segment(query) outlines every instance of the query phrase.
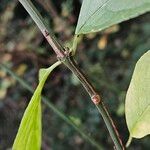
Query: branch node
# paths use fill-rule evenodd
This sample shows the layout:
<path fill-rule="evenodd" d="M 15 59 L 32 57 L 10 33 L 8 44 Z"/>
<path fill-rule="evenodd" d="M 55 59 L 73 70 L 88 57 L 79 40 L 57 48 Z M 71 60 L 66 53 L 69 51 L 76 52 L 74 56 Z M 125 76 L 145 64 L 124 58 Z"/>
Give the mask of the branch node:
<path fill-rule="evenodd" d="M 70 52 L 68 47 L 64 47 L 64 51 L 65 49 L 63 56 L 63 57 L 59 55 L 57 55 L 57 59 L 62 62 L 64 62 L 68 56 L 69 58 L 70 56 Z"/>
<path fill-rule="evenodd" d="M 47 37 L 51 34 L 46 30 L 44 30 L 44 36 Z"/>
<path fill-rule="evenodd" d="M 91 99 L 95 105 L 98 105 L 101 101 L 101 99 L 99 95 L 97 94 L 96 94 L 92 96 Z"/>

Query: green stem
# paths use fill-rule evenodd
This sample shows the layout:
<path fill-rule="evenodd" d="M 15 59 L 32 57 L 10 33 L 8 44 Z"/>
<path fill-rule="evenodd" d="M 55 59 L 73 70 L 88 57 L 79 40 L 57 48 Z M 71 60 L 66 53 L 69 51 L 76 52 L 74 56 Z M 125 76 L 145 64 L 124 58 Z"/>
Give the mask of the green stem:
<path fill-rule="evenodd" d="M 130 135 L 129 138 L 126 144 L 126 148 L 128 148 L 130 145 L 132 141 L 132 137 Z"/>
<path fill-rule="evenodd" d="M 78 41 L 79 35 L 76 35 L 74 36 L 73 45 L 71 49 L 72 56 L 74 56 L 75 55 L 78 43 Z"/>
<path fill-rule="evenodd" d="M 101 114 L 106 125 L 112 139 L 115 144 L 115 148 L 118 150 L 120 150 L 125 149 L 120 138 L 119 139 L 119 134 L 114 123 L 109 114 L 104 104 L 103 105 L 103 101 L 101 104 L 96 105 L 97 108 Z"/>
<path fill-rule="evenodd" d="M 108 114 L 108 112 L 104 106 L 101 99 L 99 95 L 91 84 L 86 78 L 82 71 L 80 70 L 78 66 L 75 62 L 70 54 L 69 50 L 65 50 L 65 48 L 60 44 L 56 38 L 44 22 L 44 20 L 32 3 L 30 0 L 19 0 L 20 2 L 28 12 L 36 23 L 43 34 L 55 52 L 57 56 L 57 58 L 67 66 L 78 78 L 86 90 L 89 95 L 90 95 L 91 99 L 95 105 L 96 105 L 99 110 L 99 111 L 103 117 L 104 120 L 109 131 L 111 137 L 114 142 L 115 146 L 117 150 L 121 150 L 125 148 L 124 147 L 120 138 L 119 137 L 117 130 L 112 120 Z"/>
<path fill-rule="evenodd" d="M 65 114 L 53 105 L 48 99 L 48 98 L 42 96 L 42 99 L 45 104 L 46 105 L 56 114 L 62 119 L 76 130 L 83 138 L 94 146 L 98 149 L 101 150 L 99 149 L 103 149 L 103 147 L 98 143 L 90 136 L 84 131 L 75 124 L 70 118 L 65 115 L 67 114 Z M 22 79 L 7 67 L 3 64 L 0 64 L 0 67 L 5 71 L 11 75 L 15 80 L 19 82 L 22 86 L 33 94 L 34 93 L 34 89 L 25 81 Z"/>

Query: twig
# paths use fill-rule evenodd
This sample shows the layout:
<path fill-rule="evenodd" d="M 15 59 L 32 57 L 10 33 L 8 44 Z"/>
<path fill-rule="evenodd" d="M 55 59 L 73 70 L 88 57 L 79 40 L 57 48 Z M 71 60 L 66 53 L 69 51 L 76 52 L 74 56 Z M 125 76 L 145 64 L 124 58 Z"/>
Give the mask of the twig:
<path fill-rule="evenodd" d="M 117 130 L 112 120 L 109 115 L 107 110 L 103 104 L 101 99 L 99 95 L 91 84 L 86 78 L 82 71 L 80 70 L 78 66 L 75 62 L 69 49 L 65 49 L 58 41 L 56 38 L 44 22 L 44 20 L 30 0 L 19 0 L 20 2 L 28 12 L 33 19 L 36 23 L 39 28 L 55 52 L 57 56 L 57 58 L 65 64 L 78 78 L 86 90 L 89 95 L 90 95 L 91 99 L 98 109 L 101 114 L 108 129 L 111 137 L 115 145 L 116 150 L 120 150 L 124 149 L 124 147 L 120 138 Z"/>

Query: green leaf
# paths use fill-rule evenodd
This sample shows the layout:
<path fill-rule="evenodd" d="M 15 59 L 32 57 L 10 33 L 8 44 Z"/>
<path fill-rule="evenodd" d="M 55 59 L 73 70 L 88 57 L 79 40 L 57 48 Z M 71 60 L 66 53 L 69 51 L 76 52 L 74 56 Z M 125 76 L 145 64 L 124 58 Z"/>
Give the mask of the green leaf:
<path fill-rule="evenodd" d="M 13 145 L 13 150 L 40 150 L 41 148 L 41 128 L 41 93 L 46 80 L 51 71 L 61 63 L 59 62 L 57 62 L 50 67 L 49 68 L 40 70 L 39 77 L 39 83 L 26 109 L 21 122 L 18 132 Z"/>
<path fill-rule="evenodd" d="M 130 134 L 131 137 L 140 138 L 141 138 L 149 134 L 150 134 L 150 50 L 142 56 L 137 63 L 134 71 L 130 85 L 128 91 L 127 91 L 125 108 L 126 120 L 127 124 Z"/>
<path fill-rule="evenodd" d="M 113 25 L 129 19 L 135 17 L 148 11 L 150 11 L 150 0 L 83 0 L 83 2 L 80 13 L 78 23 L 76 29 L 76 34 L 84 34 L 92 32 L 96 32 L 104 29 Z"/>

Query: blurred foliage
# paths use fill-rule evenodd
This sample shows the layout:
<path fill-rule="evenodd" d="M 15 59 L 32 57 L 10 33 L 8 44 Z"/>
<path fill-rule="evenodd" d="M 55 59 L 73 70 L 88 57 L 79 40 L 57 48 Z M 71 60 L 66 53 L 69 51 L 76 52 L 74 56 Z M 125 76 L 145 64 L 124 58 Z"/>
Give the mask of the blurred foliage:
<path fill-rule="evenodd" d="M 81 38 L 80 44 L 78 46 L 77 54 L 76 58 L 79 64 L 102 96 L 118 128 L 124 143 L 127 141 L 128 136 L 128 132 L 125 121 L 124 110 L 124 103 L 126 91 L 128 87 L 135 64 L 139 57 L 150 48 L 150 14 L 147 13 L 135 19 L 114 26 L 99 33 L 89 34 Z M 0 62 L 4 63 L 12 69 L 17 74 L 35 88 L 37 84 L 38 74 L 37 75 L 39 68 L 49 66 L 55 62 L 56 58 L 51 48 L 47 43 L 38 29 L 22 6 L 15 0 L 1 0 L 0 7 Z M 88 96 L 74 75 L 63 66 L 54 71 L 51 78 L 45 86 L 43 94 L 47 96 L 55 105 L 63 111 L 78 125 L 85 129 L 92 136 L 103 144 L 106 149 L 111 149 L 112 143 L 102 119 L 93 105 Z M 31 97 L 31 95 L 10 76 L 1 70 L 0 71 L 0 148 L 2 150 L 11 148 L 15 136 L 23 113 Z M 70 45 L 72 42 L 74 31 L 80 9 L 81 1 L 79 0 L 63 0 L 59 1 L 49 0 L 37 0 L 32 2 L 34 2 L 50 26 L 55 32 L 56 36 L 61 40 L 64 45 Z M 74 150 L 82 149 L 84 150 L 95 149 L 81 138 L 82 137 L 63 121 L 44 105 L 43 106 L 43 138 L 42 149 L 47 150 L 52 149 L 57 150 L 76 149 Z M 129 149 L 146 150 L 150 149 L 149 137 L 146 137 L 141 140 L 134 140 Z"/>

